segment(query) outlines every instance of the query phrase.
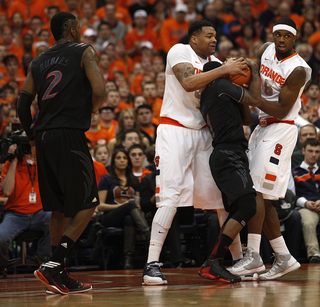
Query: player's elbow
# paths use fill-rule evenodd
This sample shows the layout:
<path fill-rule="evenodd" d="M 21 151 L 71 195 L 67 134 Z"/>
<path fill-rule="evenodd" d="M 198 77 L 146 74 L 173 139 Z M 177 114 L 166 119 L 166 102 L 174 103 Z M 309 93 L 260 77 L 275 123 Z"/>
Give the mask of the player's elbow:
<path fill-rule="evenodd" d="M 182 82 L 181 84 L 185 91 L 188 92 L 192 92 L 196 90 L 197 88 L 192 83 L 187 81 L 188 82 Z"/>

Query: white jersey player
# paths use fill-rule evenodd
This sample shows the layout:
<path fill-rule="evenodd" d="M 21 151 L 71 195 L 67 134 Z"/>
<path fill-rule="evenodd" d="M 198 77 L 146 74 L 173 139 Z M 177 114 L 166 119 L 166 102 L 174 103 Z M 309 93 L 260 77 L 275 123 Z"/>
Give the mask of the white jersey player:
<path fill-rule="evenodd" d="M 297 32 L 295 23 L 292 19 L 284 17 L 276 21 L 273 27 L 274 43 L 267 43 L 262 46 L 256 60 L 260 66 L 261 88 L 261 95 L 259 120 L 260 122 L 252 134 L 249 141 L 249 161 L 250 171 L 257 194 L 257 214 L 248 222 L 248 248 L 244 258 L 230 269 L 231 274 L 242 275 L 263 271 L 265 267 L 259 255 L 262 226 L 275 253 L 275 261 L 271 270 L 258 277 L 263 280 L 276 279 L 300 267 L 300 265 L 290 253 L 280 232 L 280 225 L 277 213 L 270 201 L 284 197 L 286 192 L 291 171 L 291 156 L 297 140 L 298 130 L 294 123 L 301 105 L 300 97 L 305 86 L 311 76 L 311 69 L 293 48 Z"/>
<path fill-rule="evenodd" d="M 202 20 L 193 22 L 188 29 L 189 45 L 178 44 L 172 47 L 168 54 L 167 60 L 165 90 L 161 114 L 161 122 L 157 131 L 156 154 L 155 162 L 159 173 L 156 177 L 156 200 L 158 209 L 153 220 L 149 250 L 148 260 L 143 273 L 143 283 L 147 285 L 164 284 L 168 282 L 160 271 L 159 257 L 165 238 L 170 227 L 177 207 L 186 206 L 193 206 L 205 209 L 217 209 L 224 212 L 221 195 L 212 178 L 208 163 L 210 154 L 212 150 L 211 144 L 212 138 L 199 110 L 201 90 L 211 81 L 220 77 L 240 73 L 247 64 L 244 59 L 232 60 L 219 68 L 202 74 L 203 65 L 211 60 L 218 60 L 214 57 L 216 42 L 215 31 L 210 22 Z M 221 219 L 227 217 L 220 214 Z"/>

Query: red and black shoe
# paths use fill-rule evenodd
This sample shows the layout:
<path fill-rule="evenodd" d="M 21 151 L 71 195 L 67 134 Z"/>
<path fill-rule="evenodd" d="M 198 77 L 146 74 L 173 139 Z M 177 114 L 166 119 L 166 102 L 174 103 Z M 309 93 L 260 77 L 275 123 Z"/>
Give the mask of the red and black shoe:
<path fill-rule="evenodd" d="M 206 260 L 199 270 L 198 273 L 200 276 L 208 279 L 225 282 L 230 283 L 236 283 L 241 281 L 241 277 L 240 276 L 236 276 L 230 273 L 223 265 L 223 259 L 221 258 L 218 258 L 214 259 L 210 259 Z"/>
<path fill-rule="evenodd" d="M 69 293 L 69 290 L 62 280 L 61 275 L 63 268 L 61 264 L 56 262 L 50 261 L 49 261 L 42 264 L 39 269 L 35 270 L 34 273 L 35 277 L 37 278 L 43 283 L 47 286 L 47 289 L 56 294 L 64 294 L 64 295 Z"/>
<path fill-rule="evenodd" d="M 69 294 L 77 293 L 81 293 L 86 292 L 92 289 L 92 285 L 88 283 L 82 283 L 78 281 L 69 275 L 69 274 L 65 267 L 60 274 L 60 276 L 62 281 L 66 286 L 69 290 Z M 45 292 L 48 294 L 55 294 L 55 292 L 51 291 L 48 287 Z"/>

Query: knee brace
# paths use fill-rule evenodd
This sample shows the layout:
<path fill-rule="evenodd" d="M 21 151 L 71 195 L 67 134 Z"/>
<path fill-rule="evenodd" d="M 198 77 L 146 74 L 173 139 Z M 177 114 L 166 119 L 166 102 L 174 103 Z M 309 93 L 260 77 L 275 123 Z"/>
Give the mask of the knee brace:
<path fill-rule="evenodd" d="M 153 221 L 161 226 L 165 229 L 169 229 L 171 227 L 172 221 L 174 217 L 177 210 L 175 207 L 164 206 L 159 208 L 158 208 L 154 217 Z"/>
<path fill-rule="evenodd" d="M 256 211 L 256 205 L 255 196 L 254 194 L 250 194 L 241 197 L 234 202 L 233 207 L 235 210 L 234 214 L 230 217 L 238 222 L 244 227 L 251 218 L 255 215 Z"/>

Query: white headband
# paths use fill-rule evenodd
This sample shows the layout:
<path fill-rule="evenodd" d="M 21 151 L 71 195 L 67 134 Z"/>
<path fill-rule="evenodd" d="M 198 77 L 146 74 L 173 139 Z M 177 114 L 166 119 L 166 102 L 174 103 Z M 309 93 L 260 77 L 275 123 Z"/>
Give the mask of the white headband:
<path fill-rule="evenodd" d="M 298 34 L 297 33 L 297 30 L 295 29 L 291 26 L 284 24 L 277 24 L 279 25 L 275 25 L 273 28 L 273 33 L 278 30 L 286 30 L 290 32 L 294 35 Z"/>

